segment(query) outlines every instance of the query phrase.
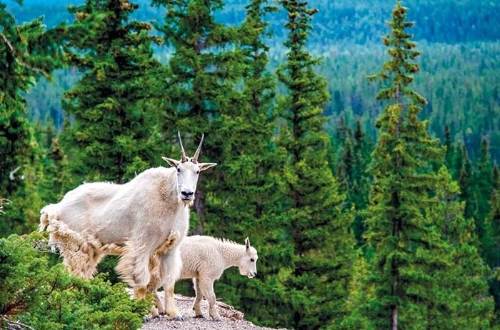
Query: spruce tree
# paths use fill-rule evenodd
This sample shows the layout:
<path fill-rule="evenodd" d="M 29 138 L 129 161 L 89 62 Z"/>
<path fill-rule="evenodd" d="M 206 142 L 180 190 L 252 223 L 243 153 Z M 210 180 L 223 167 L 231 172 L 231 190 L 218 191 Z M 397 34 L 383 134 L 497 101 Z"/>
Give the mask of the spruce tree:
<path fill-rule="evenodd" d="M 446 149 L 445 154 L 445 165 L 446 165 L 448 169 L 454 169 L 455 151 L 454 145 L 452 139 L 450 129 L 448 125 L 446 125 L 444 131 L 444 145 Z"/>
<path fill-rule="evenodd" d="M 390 33 L 382 40 L 388 49 L 389 60 L 384 64 L 380 73 L 371 77 L 384 83 L 384 88 L 378 93 L 378 99 L 387 105 L 377 121 L 378 139 L 372 158 L 370 169 L 373 179 L 367 216 L 367 227 L 365 235 L 369 248 L 374 255 L 370 259 L 370 272 L 368 283 L 374 290 L 374 297 L 366 303 L 366 314 L 376 328 L 407 329 L 428 328 L 428 316 L 434 305 L 436 297 L 443 293 L 443 289 L 432 275 L 437 269 L 446 269 L 450 261 L 446 253 L 446 245 L 428 212 L 429 208 L 437 202 L 433 195 L 438 179 L 433 169 L 433 163 L 442 161 L 442 151 L 437 140 L 430 137 L 427 123 L 419 120 L 418 115 L 426 100 L 410 87 L 419 68 L 415 61 L 420 54 L 407 31 L 414 24 L 407 20 L 407 10 L 398 0 L 392 12 L 392 18 L 389 23 Z"/>
<path fill-rule="evenodd" d="M 492 178 L 492 173 L 493 167 L 490 155 L 489 146 L 489 141 L 484 137 L 481 142 L 481 153 L 477 168 L 473 175 L 472 194 L 473 203 L 472 208 L 473 216 L 476 222 L 476 229 L 482 246 L 481 247 L 484 256 L 486 252 L 485 249 L 489 244 L 490 237 L 488 237 L 489 233 L 486 229 L 486 219 L 490 211 L 490 198 L 493 185 Z"/>
<path fill-rule="evenodd" d="M 41 171 L 40 162 L 40 149 L 34 138 L 34 130 L 28 120 L 24 93 L 32 86 L 36 79 L 42 76 L 48 77 L 52 69 L 60 64 L 60 53 L 56 37 L 56 31 L 52 30 L 47 31 L 40 18 L 23 24 L 18 24 L 12 14 L 7 11 L 5 4 L 0 3 L 0 197 L 9 201 L 4 206 L 3 214 L 0 223 L 0 235 L 14 231 L 18 232 L 32 229 L 37 221 L 39 208 L 41 203 L 36 192 L 36 184 Z"/>
<path fill-rule="evenodd" d="M 493 169 L 493 186 L 490 201 L 491 209 L 486 221 L 486 227 L 489 234 L 490 240 L 485 252 L 486 260 L 493 271 L 493 273 L 490 277 L 490 290 L 495 300 L 495 306 L 496 324 L 500 324 L 500 251 L 498 247 L 500 246 L 500 172 L 496 164 Z"/>
<path fill-rule="evenodd" d="M 215 197 L 206 200 L 206 222 L 203 229 L 206 233 L 239 241 L 249 236 L 251 243 L 258 248 L 259 254 L 258 268 L 265 276 L 249 281 L 235 272 L 228 272 L 218 286 L 218 295 L 231 304 L 243 310 L 248 317 L 270 325 L 278 325 L 285 322 L 287 315 L 281 316 L 281 297 L 275 294 L 275 283 L 282 265 L 288 263 L 291 257 L 280 221 L 280 191 L 276 189 L 278 178 L 277 172 L 281 165 L 280 156 L 275 153 L 274 137 L 275 117 L 274 101 L 275 79 L 267 69 L 269 48 L 264 42 L 268 36 L 267 25 L 264 20 L 264 14 L 275 10 L 263 0 L 253 0 L 246 6 L 246 16 L 242 25 L 238 27 L 235 43 L 239 65 L 236 71 L 241 72 L 242 90 L 227 90 L 224 96 L 220 98 L 220 122 L 216 134 L 225 138 L 217 156 L 219 176 L 209 192 Z M 211 181 L 212 172 L 202 180 Z"/>
<path fill-rule="evenodd" d="M 465 202 L 465 206 L 464 215 L 467 218 L 472 218 L 474 214 L 473 211 L 473 198 L 474 196 L 472 191 L 473 187 L 473 170 L 471 162 L 468 155 L 467 150 L 463 143 L 461 147 L 460 158 L 459 156 L 460 161 L 457 167 L 459 171 L 458 180 L 460 187 L 460 195 L 461 199 Z"/>
<path fill-rule="evenodd" d="M 241 57 L 235 50 L 235 43 L 238 36 L 238 29 L 216 22 L 215 13 L 223 8 L 223 0 L 153 0 L 154 5 L 166 7 L 165 23 L 159 28 L 164 35 L 165 42 L 172 50 L 169 66 L 170 74 L 166 77 L 165 90 L 166 97 L 161 121 L 166 137 L 174 141 L 177 129 L 183 134 L 185 145 L 196 145 L 201 134 L 206 134 L 201 156 L 223 165 L 224 161 L 221 157 L 228 136 L 223 133 L 223 115 L 229 112 L 234 105 L 228 100 L 235 100 L 239 97 L 234 90 L 235 80 L 241 78 L 243 67 L 240 62 Z M 224 180 L 223 168 L 217 165 L 208 176 L 201 177 L 197 188 L 194 208 L 197 214 L 191 219 L 195 233 L 203 233 L 210 222 L 207 217 L 212 211 L 216 212 L 225 201 L 218 198 L 217 190 L 220 182 Z"/>
<path fill-rule="evenodd" d="M 444 269 L 438 269 L 433 273 L 441 281 L 440 285 L 447 294 L 435 296 L 434 309 L 430 311 L 428 328 L 433 329 L 486 329 L 490 327 L 494 307 L 493 300 L 488 291 L 488 284 L 489 268 L 480 256 L 478 249 L 478 241 L 475 232 L 473 219 L 464 217 L 464 202 L 459 201 L 459 185 L 453 181 L 446 167 L 442 167 L 438 174 L 438 182 L 436 192 L 437 202 L 431 210 L 430 217 L 435 219 L 447 244 L 447 255 L 451 257 L 451 267 Z"/>
<path fill-rule="evenodd" d="M 331 171 L 327 155 L 329 139 L 323 128 L 325 121 L 323 111 L 328 98 L 325 80 L 315 72 L 315 67 L 318 62 L 306 49 L 307 37 L 311 29 L 311 18 L 317 11 L 308 7 L 306 1 L 285 0 L 281 2 L 288 15 L 286 26 L 288 34 L 285 44 L 287 50 L 285 63 L 279 68 L 278 75 L 287 90 L 288 94 L 280 103 L 280 115 L 284 123 L 280 130 L 279 146 L 288 154 L 283 174 L 286 186 L 287 202 L 285 213 L 287 218 L 294 250 L 293 269 L 288 276 L 289 295 L 288 302 L 292 319 L 288 326 L 296 328 L 316 328 L 332 322 L 340 323 L 345 314 L 344 306 L 348 294 L 347 290 L 350 279 L 354 254 L 354 240 L 351 230 L 353 213 L 343 208 L 344 196 L 338 192 L 338 184 Z"/>
<path fill-rule="evenodd" d="M 70 159 L 71 171 L 78 184 L 82 178 L 89 181 L 106 180 L 123 182 L 131 178 L 137 173 L 151 166 L 152 161 L 158 162 L 159 155 L 154 152 L 160 143 L 157 138 L 156 118 L 154 106 L 148 102 L 150 91 L 158 78 L 159 64 L 153 57 L 152 44 L 156 39 L 150 34 L 151 24 L 129 19 L 138 6 L 127 0 L 87 0 L 85 4 L 69 9 L 75 15 L 75 23 L 65 27 L 67 40 L 66 45 L 68 63 L 83 72 L 83 77 L 65 96 L 63 107 L 73 120 L 66 123 L 64 136 L 65 148 Z"/>

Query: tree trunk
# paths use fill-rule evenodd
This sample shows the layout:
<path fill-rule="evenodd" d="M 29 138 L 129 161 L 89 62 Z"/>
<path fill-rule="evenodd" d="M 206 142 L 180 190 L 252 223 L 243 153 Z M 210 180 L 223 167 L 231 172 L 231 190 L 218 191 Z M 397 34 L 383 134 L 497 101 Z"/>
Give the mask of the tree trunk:
<path fill-rule="evenodd" d="M 398 328 L 398 315 L 397 306 L 393 306 L 392 308 L 391 317 L 391 329 L 393 330 L 397 330 Z"/>

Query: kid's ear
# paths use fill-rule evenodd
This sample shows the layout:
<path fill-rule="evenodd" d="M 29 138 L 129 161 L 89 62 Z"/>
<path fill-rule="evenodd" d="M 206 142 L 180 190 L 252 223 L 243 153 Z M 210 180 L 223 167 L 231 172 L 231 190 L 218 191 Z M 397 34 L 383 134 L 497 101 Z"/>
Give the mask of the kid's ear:
<path fill-rule="evenodd" d="M 246 251 L 247 250 L 249 250 L 250 246 L 250 242 L 248 236 L 245 240 Z"/>
<path fill-rule="evenodd" d="M 177 167 L 180 163 L 180 161 L 173 159 L 165 157 L 162 157 L 163 160 L 167 162 L 170 166 L 175 167 Z"/>
<path fill-rule="evenodd" d="M 198 165 L 200 169 L 200 171 L 204 171 L 208 169 L 217 165 L 217 163 L 199 163 Z"/>

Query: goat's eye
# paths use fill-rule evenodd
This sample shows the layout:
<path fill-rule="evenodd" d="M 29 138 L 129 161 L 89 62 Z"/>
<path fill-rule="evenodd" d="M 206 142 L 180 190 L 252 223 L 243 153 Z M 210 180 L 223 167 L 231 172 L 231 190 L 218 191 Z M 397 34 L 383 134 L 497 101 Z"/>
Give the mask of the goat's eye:
<path fill-rule="evenodd" d="M 252 258 L 251 257 L 250 261 L 253 262 L 256 260 Z"/>
<path fill-rule="evenodd" d="M 180 168 L 177 168 L 177 172 L 180 173 L 181 172 Z"/>
<path fill-rule="evenodd" d="M 199 169 L 197 172 L 196 170 L 196 174 L 199 174 L 200 173 Z"/>

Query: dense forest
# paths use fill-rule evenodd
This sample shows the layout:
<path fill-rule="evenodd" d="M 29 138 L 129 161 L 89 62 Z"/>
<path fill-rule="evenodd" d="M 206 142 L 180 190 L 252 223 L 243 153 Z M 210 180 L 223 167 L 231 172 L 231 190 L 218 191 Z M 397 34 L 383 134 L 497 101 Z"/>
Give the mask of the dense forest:
<path fill-rule="evenodd" d="M 498 88 L 496 78 L 499 74 L 497 56 L 499 49 L 500 31 L 496 28 L 498 21 L 495 14 L 500 8 L 500 4 L 495 1 L 480 2 L 471 0 L 451 1 L 447 0 L 431 1 L 410 0 L 405 4 L 409 9 L 409 19 L 417 23 L 412 32 L 424 55 L 418 61 L 423 70 L 416 80 L 416 87 L 429 99 L 422 116 L 431 120 L 431 132 L 443 141 L 445 137 L 443 127 L 449 126 L 454 141 L 463 142 L 472 158 L 477 159 L 482 136 L 487 136 L 491 141 L 491 154 L 497 162 L 500 158 L 500 145 L 498 110 Z M 363 0 L 345 1 L 314 0 L 310 4 L 319 10 L 311 23 L 313 31 L 308 39 L 308 47 L 311 52 L 323 58 L 317 69 L 329 82 L 330 99 L 325 110 L 332 130 L 340 118 L 346 117 L 351 126 L 360 117 L 369 136 L 375 138 L 374 123 L 380 109 L 375 99 L 375 88 L 366 81 L 366 76 L 382 65 L 384 50 L 379 40 L 386 30 L 386 22 L 392 6 L 391 2 L 379 0 L 367 2 Z M 62 95 L 79 77 L 75 70 L 55 71 L 51 82 L 42 79 L 27 95 L 30 117 L 37 121 L 51 119 L 57 128 L 62 127 L 64 114 L 60 100 Z M 17 5 L 14 0 L 7 0 L 8 7 L 20 22 L 44 16 L 44 23 L 51 27 L 71 19 L 67 1 L 51 0 L 41 2 L 34 0 L 24 1 L 24 6 Z M 283 59 L 284 50 L 283 43 L 286 33 L 284 26 L 285 15 L 282 9 L 264 15 L 270 34 L 266 36 L 266 42 L 270 47 L 270 68 L 276 68 Z M 246 0 L 231 0 L 225 2 L 223 7 L 214 11 L 215 18 L 222 23 L 232 25 L 239 24 L 244 20 Z M 165 8 L 156 6 L 147 0 L 138 0 L 139 8 L 131 15 L 137 19 L 163 24 Z M 164 44 L 154 46 L 155 56 L 163 63 L 167 62 L 172 49 Z M 75 0 L 72 5 L 84 2 Z"/>
<path fill-rule="evenodd" d="M 116 259 L 106 257 L 95 280 L 81 280 L 67 273 L 41 233 L 32 233 L 37 227 L 40 209 L 84 182 L 101 181 L 124 183 L 150 167 L 165 166 L 160 156 L 178 157 L 177 131 L 182 132 L 185 145 L 194 146 L 205 133 L 202 159 L 220 164 L 201 177 L 190 219 L 190 232 L 241 241 L 248 235 L 259 252 L 258 276 L 252 281 L 231 270 L 215 285 L 218 297 L 244 311 L 249 319 L 261 325 L 302 329 L 488 329 L 500 325 L 500 197 L 499 193 L 500 125 L 498 88 L 500 37 L 497 1 L 393 1 L 205 0 L 74 0 L 68 8 L 68 1 L 0 1 L 0 243 L 0 322 L 22 322 L 38 329 L 95 328 L 138 328 L 152 301 L 131 301 L 113 270 Z M 176 287 L 179 292 L 193 294 L 189 285 L 183 282 Z"/>

